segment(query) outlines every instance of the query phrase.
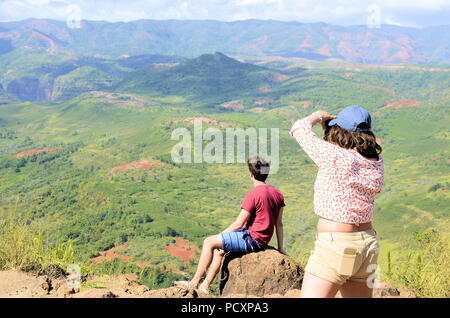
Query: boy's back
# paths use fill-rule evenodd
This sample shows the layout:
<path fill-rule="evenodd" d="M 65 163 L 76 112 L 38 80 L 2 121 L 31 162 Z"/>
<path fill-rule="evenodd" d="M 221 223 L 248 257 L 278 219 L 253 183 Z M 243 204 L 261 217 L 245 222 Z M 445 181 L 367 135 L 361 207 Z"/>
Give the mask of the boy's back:
<path fill-rule="evenodd" d="M 260 245 L 265 246 L 269 243 L 273 235 L 274 229 L 280 209 L 285 206 L 283 196 L 280 191 L 269 185 L 264 184 L 257 186 L 246 195 L 243 201 L 241 208 L 249 212 L 251 215 L 245 226 L 253 240 L 255 240 Z"/>

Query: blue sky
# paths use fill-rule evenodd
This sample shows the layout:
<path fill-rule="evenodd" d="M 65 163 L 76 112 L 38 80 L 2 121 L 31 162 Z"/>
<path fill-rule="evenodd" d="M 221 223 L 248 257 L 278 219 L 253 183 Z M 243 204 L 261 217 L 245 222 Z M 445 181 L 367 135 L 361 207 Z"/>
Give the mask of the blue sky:
<path fill-rule="evenodd" d="M 69 16 L 75 12 L 84 20 L 129 21 L 140 19 L 177 19 L 202 20 L 207 19 L 227 21 L 250 19 L 269 19 L 285 21 L 314 22 L 323 22 L 340 25 L 357 25 L 366 24 L 368 16 L 376 14 L 381 23 L 416 27 L 449 24 L 450 16 L 450 0 L 373 0 L 369 1 L 361 0 L 124 0 L 0 0 L 0 21 L 12 21 L 30 18 L 48 18 L 62 20 L 67 20 Z"/>

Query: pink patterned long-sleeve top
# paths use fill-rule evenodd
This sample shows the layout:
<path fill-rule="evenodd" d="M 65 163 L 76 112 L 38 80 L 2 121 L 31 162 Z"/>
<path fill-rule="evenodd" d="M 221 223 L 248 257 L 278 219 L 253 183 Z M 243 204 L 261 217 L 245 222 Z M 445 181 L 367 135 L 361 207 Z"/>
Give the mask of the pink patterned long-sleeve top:
<path fill-rule="evenodd" d="M 378 162 L 367 159 L 352 149 L 346 149 L 320 139 L 312 130 L 312 125 L 308 120 L 302 119 L 294 123 L 290 133 L 319 168 L 314 188 L 314 210 L 316 214 L 324 218 L 343 223 L 355 224 L 369 223 L 372 219 L 375 195 L 381 192 L 384 181 L 384 173 L 383 160 L 380 156 Z"/>

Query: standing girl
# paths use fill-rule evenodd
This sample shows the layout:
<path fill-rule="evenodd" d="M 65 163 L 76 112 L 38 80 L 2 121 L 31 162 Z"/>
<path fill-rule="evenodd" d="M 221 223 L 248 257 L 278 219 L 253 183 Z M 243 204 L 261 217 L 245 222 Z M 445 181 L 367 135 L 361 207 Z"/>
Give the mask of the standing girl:
<path fill-rule="evenodd" d="M 330 116 L 327 112 L 318 111 L 294 124 L 290 133 L 319 168 L 314 189 L 314 212 L 320 216 L 318 224 L 315 245 L 306 267 L 302 288 L 302 297 L 334 297 L 339 290 L 343 297 L 372 297 L 372 275 L 376 270 L 379 247 L 374 229 L 371 222 L 375 195 L 380 192 L 384 182 L 383 160 L 380 155 L 381 148 L 376 141 L 375 135 L 371 131 L 371 117 L 367 110 L 358 106 L 348 106 L 336 116 Z M 325 132 L 323 139 L 318 138 L 311 128 L 320 122 Z"/>

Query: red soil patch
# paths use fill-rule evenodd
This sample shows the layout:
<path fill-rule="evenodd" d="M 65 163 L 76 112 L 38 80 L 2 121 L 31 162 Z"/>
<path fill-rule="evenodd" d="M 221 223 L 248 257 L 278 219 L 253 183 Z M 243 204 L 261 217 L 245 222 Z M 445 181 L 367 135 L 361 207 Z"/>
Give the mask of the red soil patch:
<path fill-rule="evenodd" d="M 0 32 L 0 38 L 5 39 L 10 39 L 12 36 L 9 34 L 4 32 Z"/>
<path fill-rule="evenodd" d="M 397 39 L 396 44 L 386 39 L 383 49 L 383 59 L 387 62 L 403 62 L 409 59 L 413 55 L 418 56 L 414 51 L 414 50 L 409 44 L 409 39 L 406 37 L 401 37 Z M 392 52 L 392 48 L 397 48 L 398 50 L 388 58 L 389 54 Z"/>
<path fill-rule="evenodd" d="M 29 40 L 36 39 L 36 38 L 45 42 L 49 45 L 51 50 L 55 50 L 57 47 L 54 41 L 50 38 L 44 35 L 33 30 L 30 35 L 29 38 Z"/>
<path fill-rule="evenodd" d="M 346 78 L 349 78 L 353 75 L 355 74 L 351 72 L 347 72 L 346 74 L 345 72 L 343 76 Z"/>
<path fill-rule="evenodd" d="M 20 158 L 25 156 L 37 153 L 46 152 L 53 152 L 58 150 L 62 150 L 62 148 L 56 148 L 58 149 L 50 148 L 45 148 L 41 149 L 35 149 L 24 151 L 15 155 L 16 158 Z"/>
<path fill-rule="evenodd" d="M 182 260 L 186 263 L 191 259 L 195 257 L 195 253 L 200 251 L 185 241 L 180 237 L 175 238 L 175 242 L 176 240 L 175 246 L 165 246 L 165 249 L 172 255 Z"/>
<path fill-rule="evenodd" d="M 130 256 L 120 254 L 116 254 L 115 251 L 120 250 L 127 250 L 129 246 L 124 245 L 120 245 L 112 248 L 108 250 L 101 252 L 100 251 L 100 256 L 91 259 L 91 261 L 97 264 L 103 261 L 104 260 L 110 260 L 115 258 L 119 258 L 125 261 L 129 261 L 130 257 Z"/>
<path fill-rule="evenodd" d="M 110 169 L 110 173 L 114 176 L 114 171 L 117 170 L 123 171 L 129 169 L 138 169 L 148 171 L 154 168 L 169 167 L 170 165 L 165 163 L 157 162 L 151 162 L 147 160 L 143 159 L 142 159 L 127 163 L 114 167 Z"/>
<path fill-rule="evenodd" d="M 257 105 L 261 105 L 269 103 L 272 103 L 276 101 L 272 99 L 264 99 L 260 100 L 255 101 L 255 103 L 253 104 Z"/>
<path fill-rule="evenodd" d="M 330 50 L 328 44 L 325 44 L 325 45 L 321 47 L 321 48 L 317 50 L 317 53 L 322 54 L 320 55 L 331 56 Z"/>
<path fill-rule="evenodd" d="M 306 108 L 310 106 L 311 106 L 311 102 L 309 101 L 291 101 L 290 103 L 293 105 L 300 105 L 304 108 Z"/>
<path fill-rule="evenodd" d="M 261 46 L 266 45 L 267 39 L 268 41 L 268 36 L 266 35 L 264 35 L 262 36 L 257 39 L 256 40 L 259 46 L 260 44 Z"/>
<path fill-rule="evenodd" d="M 91 259 L 92 263 L 98 264 L 105 260 L 110 260 L 116 258 L 122 259 L 123 260 L 127 262 L 130 262 L 130 256 L 115 253 L 115 251 L 120 250 L 127 250 L 129 247 L 125 244 L 118 246 L 102 252 L 100 252 L 100 256 Z M 184 272 L 180 271 L 181 270 L 174 269 L 168 266 L 165 266 L 166 271 L 170 271 L 177 274 L 185 274 Z M 144 262 L 136 262 L 138 263 L 133 263 L 135 264 L 142 269 L 149 266 L 154 266 L 148 264 Z M 160 269 L 163 270 L 163 268 L 161 265 Z"/>
<path fill-rule="evenodd" d="M 382 89 L 383 90 L 387 92 L 392 95 L 395 95 L 395 92 L 391 89 L 383 87 L 374 86 L 374 88 Z"/>
<path fill-rule="evenodd" d="M 289 79 L 289 77 L 285 75 L 281 75 L 277 76 L 274 80 L 276 82 L 283 82 Z"/>
<path fill-rule="evenodd" d="M 244 107 L 241 103 L 241 101 L 239 100 L 232 100 L 234 101 L 226 102 L 220 105 L 222 107 L 227 109 L 238 110 L 243 109 Z"/>
<path fill-rule="evenodd" d="M 407 49 L 408 48 L 403 47 L 402 48 L 390 57 L 387 61 L 388 62 L 398 61 L 402 62 L 407 60 L 410 58 L 410 54 Z"/>
<path fill-rule="evenodd" d="M 257 50 L 264 46 L 266 46 L 267 40 L 268 40 L 268 36 L 267 35 L 263 35 L 255 40 L 254 43 L 252 43 L 246 46 L 246 49 L 249 50 Z"/>
<path fill-rule="evenodd" d="M 424 159 L 423 163 L 424 161 L 424 163 L 431 162 L 440 163 L 441 161 L 442 160 L 438 158 L 440 157 L 434 156 L 431 157 L 427 159 Z M 450 159 L 446 159 L 446 162 L 449 163 L 450 163 Z"/>
<path fill-rule="evenodd" d="M 312 47 L 311 38 L 312 40 L 311 34 L 308 33 L 303 41 L 297 48 L 297 50 L 301 50 L 305 49 L 310 48 Z"/>
<path fill-rule="evenodd" d="M 411 41 L 407 36 L 401 36 L 396 39 L 396 42 L 401 44 L 404 45 L 410 45 Z"/>
<path fill-rule="evenodd" d="M 392 108 L 399 109 L 403 107 L 414 107 L 420 103 L 420 101 L 416 100 L 404 99 L 400 99 L 402 100 L 397 100 L 389 101 L 386 105 L 381 108 L 383 109 Z"/>
<path fill-rule="evenodd" d="M 256 108 L 252 108 L 251 111 L 255 112 L 260 113 L 264 111 L 264 108 L 262 107 L 254 107 Z"/>
<path fill-rule="evenodd" d="M 383 48 L 383 55 L 382 59 L 385 60 L 389 55 L 390 48 L 394 45 L 393 44 L 391 41 L 387 40 L 385 40 L 384 44 L 385 44 Z"/>
<path fill-rule="evenodd" d="M 340 54 L 344 56 L 347 55 L 354 57 L 359 57 L 360 55 L 355 49 L 351 43 L 346 41 L 340 41 L 337 49 Z"/>
<path fill-rule="evenodd" d="M 381 112 L 377 111 L 378 112 L 375 112 L 371 115 L 374 117 L 381 117 Z"/>

